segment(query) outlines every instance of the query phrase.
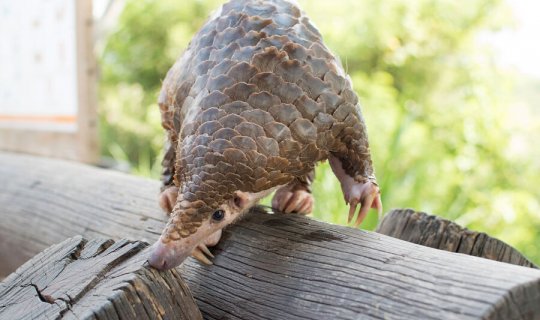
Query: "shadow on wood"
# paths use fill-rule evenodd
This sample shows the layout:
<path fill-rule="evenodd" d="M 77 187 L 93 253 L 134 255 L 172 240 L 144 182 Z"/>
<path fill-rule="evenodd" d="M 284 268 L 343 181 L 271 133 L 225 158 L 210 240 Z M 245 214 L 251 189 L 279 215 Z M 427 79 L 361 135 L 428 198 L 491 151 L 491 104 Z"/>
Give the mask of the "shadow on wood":
<path fill-rule="evenodd" d="M 204 317 L 208 319 L 378 319 L 532 319 L 540 317 L 540 271 L 466 255 L 437 250 L 403 241 L 376 233 L 322 223 L 302 216 L 255 213 L 225 231 L 222 240 L 213 250 L 216 255 L 213 266 L 201 266 L 190 258 L 178 269 L 189 286 Z M 51 244 L 78 234 L 88 237 L 125 238 L 152 242 L 157 239 L 163 225 L 164 216 L 156 206 L 159 183 L 126 175 L 63 161 L 0 153 L 0 174 L 10 182 L 0 185 L 0 259 L 5 271 L 16 262 L 27 259 Z"/>
<path fill-rule="evenodd" d="M 481 257 L 489 259 L 534 268 L 538 268 L 518 251 L 509 245 L 484 233 L 473 231 L 462 227 L 455 223 L 445 219 L 409 209 L 397 209 L 387 213 L 376 231 L 380 233 L 410 242 L 438 249 Z"/>
<path fill-rule="evenodd" d="M 148 245 L 137 241 L 121 240 L 117 242 L 110 240 L 95 240 L 87 241 L 78 236 L 48 248 L 23 265 L 0 284 L 0 319 L 92 319 L 203 319 L 190 292 L 177 271 L 163 273 L 144 267 L 144 255 L 141 251 Z"/>

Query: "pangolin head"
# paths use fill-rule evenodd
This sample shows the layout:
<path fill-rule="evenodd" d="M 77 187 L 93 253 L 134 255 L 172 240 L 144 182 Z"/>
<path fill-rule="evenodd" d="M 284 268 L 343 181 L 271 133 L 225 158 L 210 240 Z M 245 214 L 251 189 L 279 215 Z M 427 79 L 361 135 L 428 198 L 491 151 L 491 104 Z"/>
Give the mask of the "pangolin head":
<path fill-rule="evenodd" d="M 200 163 L 196 166 L 183 163 L 186 168 L 192 168 L 187 176 L 185 170 L 176 204 L 173 209 L 169 220 L 159 240 L 154 244 L 149 261 L 150 265 L 159 270 L 166 270 L 178 266 L 190 255 L 197 246 L 213 235 L 220 232 L 223 228 L 237 220 L 261 199 L 276 188 L 268 184 L 257 188 L 251 183 L 252 177 L 239 178 L 238 171 L 245 170 L 245 165 L 232 161 L 222 162 L 209 161 Z"/>

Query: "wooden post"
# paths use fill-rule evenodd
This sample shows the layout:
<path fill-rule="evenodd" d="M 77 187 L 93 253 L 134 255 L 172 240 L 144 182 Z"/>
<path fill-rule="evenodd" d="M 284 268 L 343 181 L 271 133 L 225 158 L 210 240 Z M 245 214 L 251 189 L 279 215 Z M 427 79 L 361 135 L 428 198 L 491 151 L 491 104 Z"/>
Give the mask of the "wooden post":
<path fill-rule="evenodd" d="M 403 240 L 433 248 L 476 256 L 498 261 L 529 267 L 538 268 L 518 251 L 509 245 L 484 233 L 473 231 L 462 227 L 455 223 L 445 219 L 409 209 L 398 209 L 392 211 L 386 215 L 377 229 L 377 232 Z"/>
<path fill-rule="evenodd" d="M 177 271 L 162 273 L 145 267 L 145 255 L 141 253 L 147 245 L 138 241 L 86 240 L 77 235 L 45 250 L 23 265 L 0 284 L 0 319 L 164 319 L 203 319 L 190 292 Z"/>
<path fill-rule="evenodd" d="M 189 257 L 178 269 L 188 284 L 204 317 L 210 319 L 381 319 L 534 319 L 540 317 L 540 270 L 513 265 L 467 255 L 439 250 L 407 242 L 377 233 L 323 223 L 299 215 L 266 214 L 256 210 L 238 224 L 226 229 L 218 246 L 212 249 L 215 257 L 213 266 L 202 266 Z M 78 234 L 88 237 L 125 238 L 153 242 L 159 237 L 165 218 L 157 206 L 158 182 L 69 162 L 0 152 L 0 175 L 8 182 L 0 185 L 0 260 L 4 271 L 13 270 L 15 263 L 30 258 L 50 244 Z"/>

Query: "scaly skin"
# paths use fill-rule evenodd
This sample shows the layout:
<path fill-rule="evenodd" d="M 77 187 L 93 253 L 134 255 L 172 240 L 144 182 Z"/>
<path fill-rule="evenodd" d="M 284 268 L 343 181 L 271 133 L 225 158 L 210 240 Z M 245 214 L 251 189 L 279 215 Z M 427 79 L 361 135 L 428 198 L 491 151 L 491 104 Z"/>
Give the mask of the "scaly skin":
<path fill-rule="evenodd" d="M 223 227 L 237 220 L 261 198 L 278 188 L 273 201 L 274 208 L 287 212 L 309 213 L 314 205 L 309 186 L 314 166 L 320 161 L 329 159 L 334 172 L 341 182 L 345 199 L 351 206 L 351 212 L 354 217 L 358 203 L 361 207 L 357 220 L 358 226 L 370 207 L 382 208 L 373 170 L 365 126 L 356 94 L 340 63 L 323 44 L 321 35 L 299 8 L 286 0 L 232 0 L 215 13 L 195 36 L 182 56 L 168 72 L 158 101 L 162 115 L 162 124 L 169 135 L 163 162 L 163 194 L 160 202 L 166 212 L 171 212 L 170 219 L 149 260 L 156 269 L 167 269 L 178 265 L 190 254 L 200 259 L 209 253 L 204 243 L 215 244 Z"/>

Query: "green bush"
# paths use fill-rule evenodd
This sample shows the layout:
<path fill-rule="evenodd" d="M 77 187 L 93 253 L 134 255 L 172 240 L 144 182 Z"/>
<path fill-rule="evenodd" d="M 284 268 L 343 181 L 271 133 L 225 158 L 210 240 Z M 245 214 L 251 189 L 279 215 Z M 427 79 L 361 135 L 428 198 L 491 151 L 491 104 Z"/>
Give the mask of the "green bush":
<path fill-rule="evenodd" d="M 341 59 L 360 97 L 368 128 L 372 153 L 386 211 L 393 208 L 409 207 L 445 217 L 474 229 L 484 231 L 512 244 L 538 263 L 540 256 L 535 244 L 540 242 L 540 194 L 536 186 L 540 178 L 527 155 L 518 157 L 510 151 L 516 134 L 530 134 L 525 127 L 517 128 L 510 120 L 514 110 L 510 107 L 511 77 L 498 71 L 492 64 L 488 46 L 482 45 L 481 36 L 508 23 L 508 9 L 501 0 L 470 0 L 465 4 L 451 0 L 411 1 L 402 0 L 382 1 L 375 0 L 309 1 L 299 2 L 323 34 L 326 43 Z M 103 154 L 130 163 L 135 173 L 157 178 L 160 170 L 160 153 L 164 135 L 161 129 L 156 99 L 163 77 L 212 9 L 217 8 L 222 1 L 128 0 L 116 31 L 109 37 L 101 58 L 100 111 Z M 339 186 L 326 163 L 318 167 L 314 191 L 317 201 L 314 218 L 345 225 L 347 210 Z M 372 213 L 363 228 L 374 229 L 376 216 Z"/>

